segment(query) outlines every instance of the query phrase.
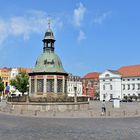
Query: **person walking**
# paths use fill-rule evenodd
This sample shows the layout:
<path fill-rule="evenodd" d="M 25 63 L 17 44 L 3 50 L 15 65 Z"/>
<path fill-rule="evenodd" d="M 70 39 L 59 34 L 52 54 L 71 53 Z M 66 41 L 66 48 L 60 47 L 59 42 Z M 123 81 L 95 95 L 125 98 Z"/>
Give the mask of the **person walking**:
<path fill-rule="evenodd" d="M 102 114 L 100 115 L 104 115 L 102 116 L 106 115 L 106 109 L 105 100 L 103 100 L 102 103 Z"/>

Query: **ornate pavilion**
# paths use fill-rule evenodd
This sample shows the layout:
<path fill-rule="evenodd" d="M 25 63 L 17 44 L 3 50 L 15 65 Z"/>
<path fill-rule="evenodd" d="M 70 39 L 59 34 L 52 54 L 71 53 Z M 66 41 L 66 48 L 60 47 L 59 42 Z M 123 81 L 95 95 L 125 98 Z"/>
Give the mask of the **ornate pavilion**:
<path fill-rule="evenodd" d="M 54 45 L 55 41 L 54 35 L 52 30 L 50 27 L 50 21 L 48 24 L 48 28 L 47 32 L 46 32 L 43 40 L 42 40 L 44 45 L 43 49 L 43 53 L 38 57 L 34 68 L 33 69 L 31 73 L 29 73 L 29 95 L 32 96 L 45 96 L 49 93 L 66 93 L 67 81 L 67 77 L 68 75 L 65 71 L 62 65 L 62 63 L 60 59 L 56 53 L 55 54 L 55 49 Z"/>

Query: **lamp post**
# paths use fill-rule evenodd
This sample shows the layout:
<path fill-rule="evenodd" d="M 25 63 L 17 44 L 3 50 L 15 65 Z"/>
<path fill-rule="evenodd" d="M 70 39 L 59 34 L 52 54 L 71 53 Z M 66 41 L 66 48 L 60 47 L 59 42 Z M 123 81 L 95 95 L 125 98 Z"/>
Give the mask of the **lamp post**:
<path fill-rule="evenodd" d="M 27 86 L 27 91 L 26 102 L 29 103 L 29 83 Z"/>
<path fill-rule="evenodd" d="M 90 99 L 89 96 L 88 91 L 88 87 L 86 87 L 86 97 L 88 97 L 88 103 Z"/>
<path fill-rule="evenodd" d="M 74 101 L 76 104 L 77 100 L 77 85 L 75 83 L 74 88 Z"/>

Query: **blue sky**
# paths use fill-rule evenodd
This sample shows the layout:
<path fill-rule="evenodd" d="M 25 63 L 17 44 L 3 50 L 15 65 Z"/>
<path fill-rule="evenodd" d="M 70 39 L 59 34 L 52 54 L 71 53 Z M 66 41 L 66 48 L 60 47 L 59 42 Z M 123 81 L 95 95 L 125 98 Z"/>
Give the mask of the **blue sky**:
<path fill-rule="evenodd" d="M 122 66 L 140 64 L 140 1 L 138 0 L 66 0 L 62 0 L 58 2 L 58 0 L 0 0 L 0 67 L 34 67 L 35 62 L 37 58 L 42 52 L 43 45 L 42 41 L 44 34 L 47 29 L 47 23 L 48 17 L 51 17 L 52 22 L 51 26 L 55 34 L 56 43 L 55 44 L 55 50 L 61 59 L 65 70 L 70 73 L 81 76 L 84 76 L 86 73 L 96 71 L 102 72 L 106 69 L 117 69 Z"/>

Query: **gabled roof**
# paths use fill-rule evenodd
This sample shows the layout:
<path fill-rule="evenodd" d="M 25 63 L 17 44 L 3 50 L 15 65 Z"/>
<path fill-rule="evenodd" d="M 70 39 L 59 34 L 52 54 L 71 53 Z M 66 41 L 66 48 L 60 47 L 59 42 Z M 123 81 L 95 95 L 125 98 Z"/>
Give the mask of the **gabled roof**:
<path fill-rule="evenodd" d="M 106 70 L 114 74 L 121 75 L 117 70 Z"/>
<path fill-rule="evenodd" d="M 87 74 L 82 78 L 91 79 L 99 79 L 99 77 L 100 73 L 98 72 L 92 72 Z"/>
<path fill-rule="evenodd" d="M 131 66 L 124 66 L 118 69 L 118 72 L 122 74 L 123 77 L 133 77 L 140 76 L 140 65 L 133 65 Z"/>

